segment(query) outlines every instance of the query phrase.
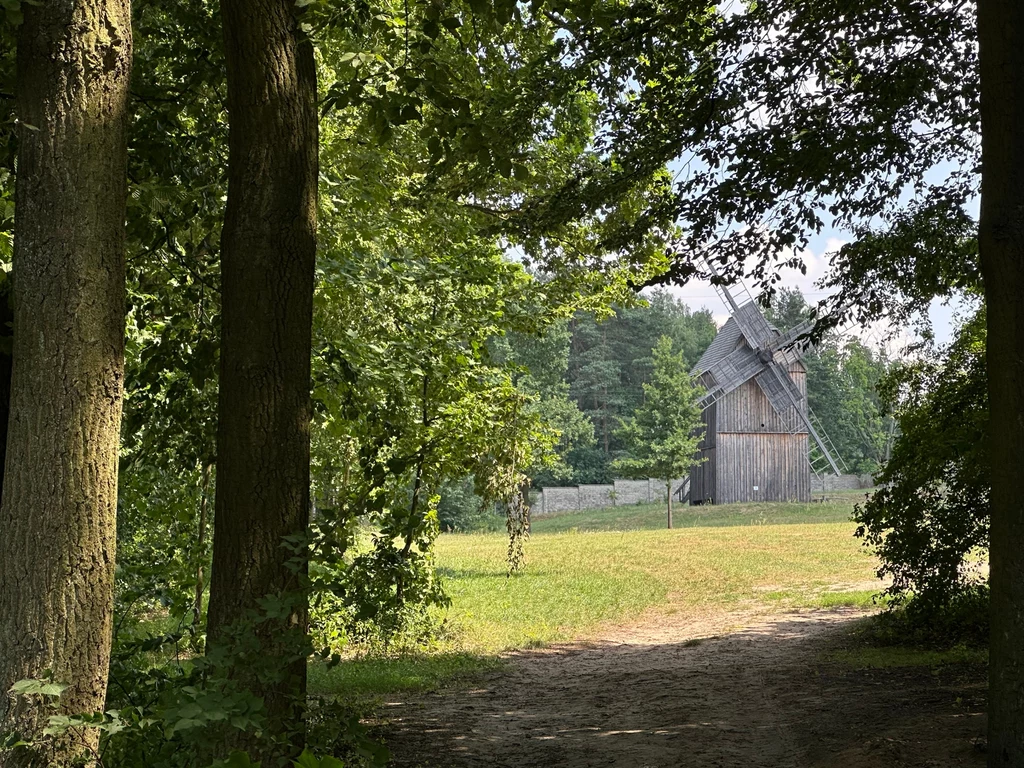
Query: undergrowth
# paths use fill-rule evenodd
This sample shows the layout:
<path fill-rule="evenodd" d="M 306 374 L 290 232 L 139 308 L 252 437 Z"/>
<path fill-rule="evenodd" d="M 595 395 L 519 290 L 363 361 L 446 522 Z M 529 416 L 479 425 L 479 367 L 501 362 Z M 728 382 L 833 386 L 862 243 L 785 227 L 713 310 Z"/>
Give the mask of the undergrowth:
<path fill-rule="evenodd" d="M 936 667 L 949 664 L 979 664 L 987 662 L 989 622 L 987 587 L 979 586 L 958 596 L 949 604 L 939 607 L 910 599 L 866 620 L 851 635 L 852 644 L 829 655 L 830 660 L 851 666 L 880 668 L 922 666 Z"/>

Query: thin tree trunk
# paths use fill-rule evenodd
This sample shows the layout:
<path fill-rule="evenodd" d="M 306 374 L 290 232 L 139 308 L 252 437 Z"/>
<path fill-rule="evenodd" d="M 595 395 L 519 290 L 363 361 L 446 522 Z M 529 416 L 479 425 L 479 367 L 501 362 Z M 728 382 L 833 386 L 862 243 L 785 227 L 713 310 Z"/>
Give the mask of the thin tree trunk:
<path fill-rule="evenodd" d="M 982 0 L 978 3 L 981 76 L 982 158 L 982 194 L 979 246 L 986 293 L 988 330 L 987 359 L 991 416 L 989 429 L 992 470 L 990 573 L 991 595 L 991 625 L 988 765 L 993 766 L 1024 766 L 1024 556 L 1024 497 L 1018 479 L 1024 450 L 1024 300 L 1024 156 L 1024 5 L 1017 0 Z"/>
<path fill-rule="evenodd" d="M 318 159 L 315 62 L 311 43 L 300 34 L 293 0 L 221 0 L 225 34 L 230 126 L 228 203 L 222 237 L 222 338 L 213 561 L 208 619 L 210 646 L 230 644 L 234 629 L 250 623 L 241 639 L 256 643 L 259 649 L 241 661 L 231 674 L 264 701 L 271 735 L 296 745 L 302 738 L 301 712 L 305 704 L 307 623 L 305 550 L 286 543 L 305 534 L 308 525 L 310 469 L 310 372 Z M 249 737 L 242 745 L 254 759 L 276 757 L 281 753 Z M 266 616 L 266 597 L 274 597 L 282 616 L 251 624 L 259 616 Z"/>
<path fill-rule="evenodd" d="M 212 468 L 211 464 L 204 464 L 202 472 L 202 479 L 200 509 L 197 538 L 197 552 L 196 581 L 193 611 L 193 626 L 198 628 L 201 622 L 203 595 L 205 591 L 205 583 L 204 566 L 206 555 L 206 543 L 208 523 L 208 507 Z"/>
<path fill-rule="evenodd" d="M 532 526 L 532 519 L 530 501 L 530 497 L 531 481 L 525 481 L 520 488 L 520 492 L 522 508 L 525 519 L 524 529 L 525 533 L 530 534 Z"/>
<path fill-rule="evenodd" d="M 672 482 L 670 478 L 667 482 L 667 528 L 672 530 L 673 526 L 672 494 Z"/>
<path fill-rule="evenodd" d="M 104 709 L 112 627 L 118 453 L 123 380 L 127 99 L 132 49 L 129 0 L 51 0 L 22 6 L 25 16 L 18 38 L 16 89 L 19 149 L 16 192 L 13 373 L 3 496 L 0 512 L 0 692 L 6 692 L 16 680 L 46 676 L 68 685 L 59 701 L 60 712 L 89 713 Z M 55 739 L 51 744 L 0 755 L 0 766 L 68 764 L 71 755 L 96 747 L 95 731 Z M 32 738 L 49 713 L 28 699 L 1 697 L 0 731 L 12 728 Z"/>

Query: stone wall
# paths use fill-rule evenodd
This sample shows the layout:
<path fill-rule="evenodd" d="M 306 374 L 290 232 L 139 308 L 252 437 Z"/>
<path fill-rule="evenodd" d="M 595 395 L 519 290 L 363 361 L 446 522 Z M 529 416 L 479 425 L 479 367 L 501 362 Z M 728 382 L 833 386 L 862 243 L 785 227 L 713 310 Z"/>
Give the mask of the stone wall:
<path fill-rule="evenodd" d="M 581 485 L 579 488 L 579 509 L 594 509 L 615 506 L 616 502 L 614 491 L 614 485 Z"/>
<path fill-rule="evenodd" d="M 641 503 L 649 503 L 652 501 L 651 494 L 651 482 L 648 478 L 644 480 L 614 480 L 615 505 L 631 505 Z"/>
<path fill-rule="evenodd" d="M 869 474 L 864 475 L 845 474 L 841 475 L 825 475 L 820 478 L 812 478 L 812 491 L 817 492 L 848 490 L 869 489 L 874 487 L 874 478 Z"/>
<path fill-rule="evenodd" d="M 547 514 L 564 511 L 579 511 L 579 487 L 552 487 L 541 489 L 539 502 L 534 506 L 532 513 Z"/>
<path fill-rule="evenodd" d="M 531 494 L 533 515 L 542 515 L 563 512 L 651 503 L 665 503 L 665 480 L 647 479 L 643 480 L 614 480 L 612 485 L 584 485 L 572 487 L 550 487 Z M 874 487 L 874 481 L 871 475 L 844 474 L 839 476 L 827 475 L 818 478 L 812 477 L 812 493 L 825 493 L 833 491 L 867 489 Z M 677 492 L 680 486 L 688 481 L 688 477 L 672 481 L 673 493 Z"/>
<path fill-rule="evenodd" d="M 665 481 L 656 479 L 645 480 L 616 480 L 610 485 L 583 485 L 575 487 L 552 487 L 541 489 L 532 507 L 532 515 L 542 515 L 560 512 L 633 505 L 643 503 L 664 502 L 666 493 Z M 680 485 L 688 481 L 688 477 L 672 481 L 673 492 L 677 491 Z"/>

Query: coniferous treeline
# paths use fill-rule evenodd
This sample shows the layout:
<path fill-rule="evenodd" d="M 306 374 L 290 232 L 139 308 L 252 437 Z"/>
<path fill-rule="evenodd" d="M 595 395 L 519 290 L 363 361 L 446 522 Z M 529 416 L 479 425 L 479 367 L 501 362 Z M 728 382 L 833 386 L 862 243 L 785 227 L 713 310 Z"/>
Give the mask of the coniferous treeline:
<path fill-rule="evenodd" d="M 574 315 L 559 345 L 548 342 L 543 348 L 549 359 L 560 358 L 569 398 L 592 425 L 593 434 L 564 445 L 562 473 L 541 470 L 533 475 L 534 486 L 609 482 L 615 475 L 610 464 L 627 451 L 617 433 L 622 421 L 632 415 L 643 400 L 643 384 L 650 381 L 653 349 L 661 335 L 669 336 L 689 367 L 693 367 L 718 332 L 715 321 L 709 309 L 693 310 L 663 289 L 647 295 L 647 304 L 616 308 L 615 315 L 601 319 L 585 311 Z M 891 419 L 884 415 L 876 386 L 891 364 L 884 354 L 856 338 L 829 334 L 806 357 L 810 406 L 823 425 L 848 471 L 856 473 L 874 473 L 885 460 L 892 435 Z M 806 320 L 810 309 L 799 290 L 779 290 L 766 315 L 782 332 Z M 524 339 L 512 354 L 529 368 L 540 365 L 536 344 L 526 344 Z"/>

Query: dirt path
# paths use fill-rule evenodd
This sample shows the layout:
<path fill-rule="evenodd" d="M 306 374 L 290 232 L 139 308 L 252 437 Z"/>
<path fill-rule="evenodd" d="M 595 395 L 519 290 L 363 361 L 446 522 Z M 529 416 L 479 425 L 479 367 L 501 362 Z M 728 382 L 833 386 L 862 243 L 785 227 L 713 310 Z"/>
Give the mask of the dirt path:
<path fill-rule="evenodd" d="M 600 642 L 570 645 L 513 655 L 509 665 L 474 689 L 455 689 L 388 702 L 388 742 L 398 768 L 531 768 L 535 766 L 654 768 L 871 768 L 983 766 L 984 754 L 975 746 L 983 732 L 983 671 L 974 668 L 851 670 L 823 661 L 823 654 L 842 645 L 846 629 L 864 613 L 831 609 L 764 617 L 730 614 L 695 619 L 664 617 L 612 632 Z"/>

